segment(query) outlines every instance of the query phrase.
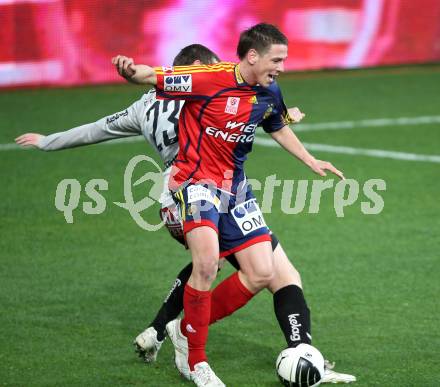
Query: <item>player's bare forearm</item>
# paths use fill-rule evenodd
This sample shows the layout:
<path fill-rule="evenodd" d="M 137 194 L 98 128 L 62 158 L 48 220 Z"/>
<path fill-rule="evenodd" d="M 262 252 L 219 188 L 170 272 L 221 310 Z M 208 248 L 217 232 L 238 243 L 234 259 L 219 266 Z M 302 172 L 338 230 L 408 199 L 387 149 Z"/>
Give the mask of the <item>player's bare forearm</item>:
<path fill-rule="evenodd" d="M 275 141 L 279 143 L 283 148 L 303 162 L 307 165 L 311 166 L 310 165 L 314 158 L 305 148 L 298 138 L 290 128 L 286 124 L 282 129 L 271 134 Z"/>
<path fill-rule="evenodd" d="M 344 179 L 343 173 L 337 169 L 330 163 L 326 161 L 318 160 L 309 153 L 301 142 L 292 130 L 286 125 L 280 130 L 271 134 L 275 141 L 277 141 L 283 148 L 296 157 L 313 170 L 313 171 L 321 176 L 326 176 L 325 170 L 327 170 L 333 173 L 339 177 L 339 178 Z"/>
<path fill-rule="evenodd" d="M 117 71 L 120 76 L 124 78 L 128 81 L 137 84 L 143 84 L 156 86 L 157 82 L 157 77 L 155 72 L 153 68 L 149 66 L 145 65 L 136 65 L 132 59 L 122 55 L 117 56 L 112 58 L 112 64 L 115 65 Z"/>
<path fill-rule="evenodd" d="M 135 65 L 131 67 L 134 71 L 134 75 L 130 76 L 129 81 L 130 81 L 137 84 L 143 84 L 155 86 L 157 83 L 157 77 L 155 72 L 153 68 L 146 65 Z"/>

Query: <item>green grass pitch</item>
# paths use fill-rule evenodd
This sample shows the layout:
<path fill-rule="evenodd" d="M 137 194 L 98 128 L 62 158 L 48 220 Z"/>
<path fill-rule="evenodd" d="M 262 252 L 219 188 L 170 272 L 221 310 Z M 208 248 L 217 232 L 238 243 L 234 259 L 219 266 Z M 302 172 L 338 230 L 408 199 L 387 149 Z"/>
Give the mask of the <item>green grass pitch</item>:
<path fill-rule="evenodd" d="M 167 340 L 155 365 L 142 364 L 135 355 L 131 343 L 134 337 L 147 326 L 165 296 L 179 269 L 189 261 L 189 254 L 172 241 L 164 229 L 154 233 L 140 229 L 125 210 L 114 205 L 113 201 L 123 201 L 123 173 L 129 159 L 138 154 L 154 154 L 144 142 L 94 146 L 54 153 L 0 149 L 0 290 L 0 386 L 183 386 L 191 384 L 182 380 L 174 368 L 172 346 Z M 336 218 L 331 191 L 324 191 L 319 214 L 286 215 L 281 212 L 279 190 L 275 195 L 273 212 L 264 216 L 301 274 L 312 315 L 314 344 L 331 360 L 336 361 L 336 369 L 357 375 L 357 386 L 437 386 L 440 355 L 439 293 L 440 287 L 440 164 L 336 153 L 312 152 L 319 158 L 330 160 L 350 178 L 363 182 L 371 178 L 386 180 L 387 190 L 381 193 L 385 206 L 379 215 L 362 215 L 359 201 L 345 209 L 345 218 Z M 341 72 L 324 72 L 287 75 L 280 82 L 288 105 L 301 107 L 307 115 L 305 123 L 440 115 L 440 66 L 432 66 Z M 271 294 L 264 290 L 244 308 L 210 329 L 208 354 L 215 370 L 228 386 L 279 386 L 273 363 L 285 344 L 273 313 Z M 142 89 L 127 85 L 65 89 L 1 91 L 0 96 L 0 144 L 9 144 L 19 134 L 30 131 L 49 133 L 91 121 L 124 108 L 141 95 Z M 423 154 L 440 155 L 440 123 L 413 125 L 397 125 L 303 132 L 298 133 L 303 142 Z M 91 178 L 103 178 L 109 182 L 109 189 L 103 193 L 108 203 L 102 215 L 86 215 L 79 209 L 73 212 L 74 224 L 67 224 L 53 203 L 58 182 L 65 178 L 78 178 L 83 188 Z M 279 179 L 316 179 L 307 168 L 277 148 L 256 145 L 247 165 L 248 176 L 261 179 L 276 173 Z M 154 206 L 146 216 L 153 220 L 158 210 Z M 223 278 L 232 271 L 228 267 L 218 277 Z M 82 193 L 80 205 L 88 198 Z M 141 196 L 142 187 L 135 194 Z"/>

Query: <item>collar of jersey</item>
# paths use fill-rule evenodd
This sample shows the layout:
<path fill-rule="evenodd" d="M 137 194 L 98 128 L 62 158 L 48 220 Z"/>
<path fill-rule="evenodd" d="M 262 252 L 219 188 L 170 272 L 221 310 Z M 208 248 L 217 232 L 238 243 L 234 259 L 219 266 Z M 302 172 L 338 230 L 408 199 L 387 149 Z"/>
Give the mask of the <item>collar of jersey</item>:
<path fill-rule="evenodd" d="M 237 64 L 234 69 L 235 76 L 236 80 L 238 86 L 246 86 L 248 85 L 241 75 L 240 70 L 239 64 Z"/>

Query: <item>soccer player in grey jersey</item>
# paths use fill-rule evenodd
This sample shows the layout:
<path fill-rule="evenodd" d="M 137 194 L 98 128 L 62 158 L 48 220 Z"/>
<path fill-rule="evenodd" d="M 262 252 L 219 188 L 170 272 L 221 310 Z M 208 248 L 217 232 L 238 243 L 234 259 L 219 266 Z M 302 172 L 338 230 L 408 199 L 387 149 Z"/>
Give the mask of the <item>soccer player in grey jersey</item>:
<path fill-rule="evenodd" d="M 142 135 L 145 139 L 159 154 L 165 166 L 164 177 L 164 185 L 163 206 L 174 205 L 171 195 L 168 194 L 167 183 L 171 165 L 178 152 L 178 146 L 176 130 L 179 114 L 184 101 L 163 101 L 157 100 L 155 90 L 151 89 L 138 100 L 124 110 L 105 117 L 95 122 L 82 125 L 66 131 L 54 133 L 46 136 L 36 133 L 30 133 L 24 134 L 16 139 L 17 144 L 25 146 L 33 146 L 44 151 L 52 151 L 66 149 L 103 142 L 110 140 Z"/>
<path fill-rule="evenodd" d="M 46 136 L 36 133 L 27 133 L 17 138 L 16 142 L 23 146 L 32 146 L 45 151 L 53 151 L 97 143 L 113 139 L 142 135 L 158 152 L 165 165 L 164 178 L 164 191 L 161 197 L 162 210 L 161 215 L 172 236 L 182 243 L 183 235 L 179 213 L 167 189 L 170 167 L 178 152 L 177 129 L 178 117 L 184 101 L 166 101 L 156 99 L 155 89 L 152 89 L 126 109 L 103 118 L 98 121 Z M 183 308 L 183 289 L 191 273 L 192 265 L 188 264 L 179 274 L 161 308 L 148 328 L 135 338 L 135 344 L 138 352 L 147 363 L 155 361 L 166 334 L 165 326 L 177 318 Z M 301 282 L 299 274 L 290 262 L 278 241 L 273 237 L 273 244 L 277 275 L 269 288 L 274 295 L 275 313 L 288 345 L 292 346 L 291 332 L 292 328 L 289 318 L 290 312 L 288 296 L 293 287 L 301 287 Z M 200 45 L 192 45 L 184 48 L 174 60 L 174 65 L 183 65 L 218 62 L 218 58 L 212 51 Z M 350 375 L 338 373 L 327 366 L 323 382 L 350 382 L 356 379 Z M 288 110 L 296 121 L 300 121 L 303 115 L 297 108 Z M 232 256 L 227 258 L 238 269 L 238 264 Z M 179 324 L 173 324 L 174 328 Z"/>

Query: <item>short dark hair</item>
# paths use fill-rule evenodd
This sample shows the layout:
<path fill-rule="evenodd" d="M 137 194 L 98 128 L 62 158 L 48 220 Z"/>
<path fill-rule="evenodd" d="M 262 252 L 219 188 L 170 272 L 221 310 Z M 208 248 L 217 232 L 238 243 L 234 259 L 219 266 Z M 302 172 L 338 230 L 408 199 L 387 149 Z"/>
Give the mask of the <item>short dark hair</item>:
<path fill-rule="evenodd" d="M 204 64 L 212 64 L 216 62 L 220 62 L 219 57 L 212 51 L 208 48 L 200 44 L 193 44 L 183 48 L 177 55 L 174 59 L 173 66 L 180 66 L 191 65 L 194 61 L 199 60 Z"/>
<path fill-rule="evenodd" d="M 269 49 L 272 44 L 279 44 L 288 45 L 288 39 L 276 26 L 265 23 L 259 23 L 241 33 L 237 49 L 237 54 L 240 60 L 244 58 L 250 49 L 255 49 L 259 54 L 263 54 Z"/>

